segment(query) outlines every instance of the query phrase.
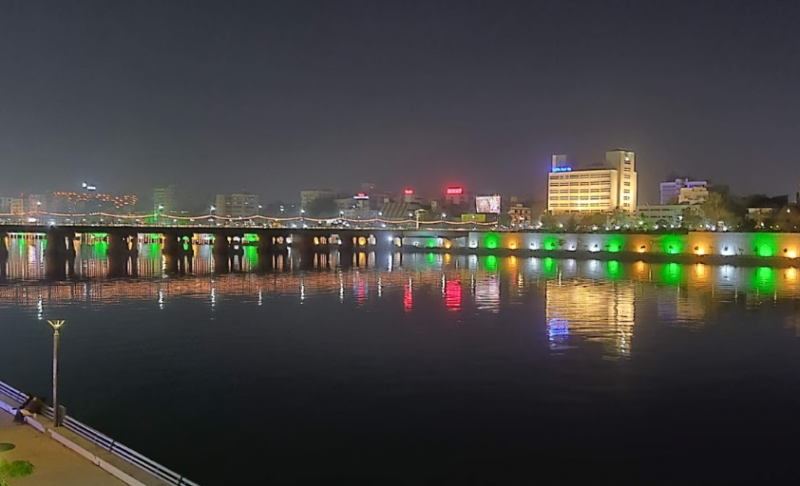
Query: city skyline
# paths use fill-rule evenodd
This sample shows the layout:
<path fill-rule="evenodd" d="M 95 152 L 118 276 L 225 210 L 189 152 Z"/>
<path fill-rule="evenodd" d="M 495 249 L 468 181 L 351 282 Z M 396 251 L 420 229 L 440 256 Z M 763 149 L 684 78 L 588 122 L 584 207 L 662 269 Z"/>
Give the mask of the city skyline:
<path fill-rule="evenodd" d="M 158 4 L 15 4 L 0 21 L 0 58 L 9 76 L 0 77 L 0 89 L 9 94 L 0 123 L 1 194 L 25 184 L 34 192 L 91 179 L 111 193 L 141 193 L 173 183 L 207 194 L 247 191 L 286 200 L 305 187 L 347 187 L 349 180 L 367 180 L 433 192 L 440 186 L 459 185 L 487 193 L 501 192 L 545 197 L 548 160 L 553 153 L 568 153 L 584 164 L 600 159 L 600 153 L 620 145 L 640 154 L 642 201 L 658 201 L 657 184 L 673 171 L 725 182 L 741 193 L 794 194 L 797 180 L 792 170 L 800 68 L 787 62 L 799 38 L 791 23 L 799 7 L 783 1 L 741 6 L 672 2 L 655 6 L 623 1 L 534 4 L 514 1 L 478 7 L 460 2 L 406 2 L 396 5 L 361 2 L 220 5 L 194 1 L 191 6 Z M 751 172 L 754 163 L 770 169 Z"/>

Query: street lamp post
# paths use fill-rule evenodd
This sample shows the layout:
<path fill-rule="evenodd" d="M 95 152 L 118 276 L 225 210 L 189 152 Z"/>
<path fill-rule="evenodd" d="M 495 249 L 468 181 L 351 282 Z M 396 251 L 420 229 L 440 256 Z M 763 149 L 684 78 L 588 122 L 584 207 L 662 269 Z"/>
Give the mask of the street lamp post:
<path fill-rule="evenodd" d="M 54 426 L 57 427 L 61 425 L 61 422 L 58 410 L 58 347 L 60 335 L 59 329 L 65 324 L 65 320 L 48 320 L 48 322 L 54 330 L 53 341 L 53 383 L 52 381 L 53 390 L 52 391 L 53 395 L 52 399 L 54 415 Z"/>

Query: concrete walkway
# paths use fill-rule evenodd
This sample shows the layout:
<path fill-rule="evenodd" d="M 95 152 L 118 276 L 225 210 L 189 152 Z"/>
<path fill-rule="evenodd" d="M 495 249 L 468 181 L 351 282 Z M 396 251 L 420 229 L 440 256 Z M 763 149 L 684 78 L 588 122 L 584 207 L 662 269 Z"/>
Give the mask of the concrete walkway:
<path fill-rule="evenodd" d="M 69 449 L 27 425 L 22 426 L 13 423 L 13 417 L 0 410 L 0 442 L 14 444 L 17 448 L 2 454 L 8 460 L 28 460 L 35 466 L 33 475 L 23 478 L 10 479 L 9 483 L 14 486 L 126 486 L 125 484 Z"/>

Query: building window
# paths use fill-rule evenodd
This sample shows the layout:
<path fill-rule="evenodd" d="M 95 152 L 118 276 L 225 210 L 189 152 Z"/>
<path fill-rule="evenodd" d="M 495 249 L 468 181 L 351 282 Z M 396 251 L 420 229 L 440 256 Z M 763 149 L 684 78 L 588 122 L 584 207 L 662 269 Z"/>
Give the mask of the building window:
<path fill-rule="evenodd" d="M 630 182 L 624 182 L 624 184 L 623 182 L 624 186 L 630 186 Z"/>

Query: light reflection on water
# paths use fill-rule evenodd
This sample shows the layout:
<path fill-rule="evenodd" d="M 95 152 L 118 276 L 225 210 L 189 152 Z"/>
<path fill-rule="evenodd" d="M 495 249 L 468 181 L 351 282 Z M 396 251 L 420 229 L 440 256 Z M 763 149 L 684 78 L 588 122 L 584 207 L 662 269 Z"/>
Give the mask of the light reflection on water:
<path fill-rule="evenodd" d="M 297 298 L 301 304 L 329 294 L 338 296 L 339 302 L 353 301 L 358 308 L 368 309 L 378 301 L 399 291 L 402 295 L 397 310 L 409 315 L 415 311 L 415 300 L 437 296 L 449 313 L 498 314 L 504 306 L 542 299 L 544 303 L 542 327 L 553 353 L 565 353 L 583 343 L 600 343 L 606 357 L 630 357 L 633 351 L 637 306 L 655 304 L 657 318 L 664 324 L 689 328 L 702 326 L 708 314 L 720 305 L 731 304 L 752 308 L 798 299 L 799 285 L 797 268 L 711 266 L 699 263 L 691 265 L 568 259 L 506 257 L 439 254 L 390 254 L 358 253 L 346 268 L 335 255 L 315 258 L 313 267 L 301 272 L 297 258 L 278 256 L 273 271 L 257 274 L 257 253 L 247 251 L 243 274 L 214 275 L 214 260 L 209 246 L 195 246 L 195 276 L 168 278 L 158 244 L 140 244 L 139 264 L 140 278 L 119 280 L 101 278 L 109 266 L 102 245 L 84 245 L 78 252 L 75 280 L 45 283 L 41 243 L 14 240 L 7 284 L 0 286 L 0 308 L 11 306 L 32 306 L 39 321 L 52 307 L 82 302 L 101 305 L 153 300 L 162 311 L 178 298 L 199 300 L 214 309 L 220 300 L 233 299 L 242 304 L 262 305 L 271 299 Z"/>

